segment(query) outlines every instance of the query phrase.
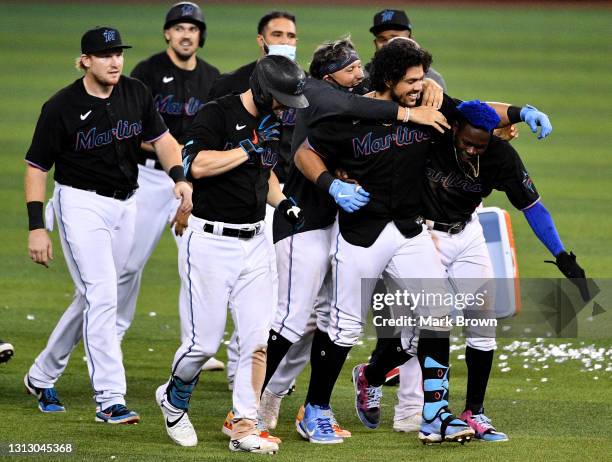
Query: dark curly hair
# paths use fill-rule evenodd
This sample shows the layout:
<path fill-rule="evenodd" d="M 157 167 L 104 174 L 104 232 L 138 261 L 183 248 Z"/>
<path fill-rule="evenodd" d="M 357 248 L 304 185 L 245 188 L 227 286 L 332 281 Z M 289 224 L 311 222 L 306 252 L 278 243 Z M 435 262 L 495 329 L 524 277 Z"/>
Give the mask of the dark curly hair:
<path fill-rule="evenodd" d="M 331 62 L 341 61 L 346 56 L 355 51 L 355 48 L 349 37 L 343 37 L 341 39 L 324 43 L 318 46 L 313 55 L 313 57 L 309 67 L 309 72 L 312 77 L 321 80 L 328 72 L 323 71 L 325 70 Z"/>
<path fill-rule="evenodd" d="M 409 68 L 416 66 L 422 65 L 424 72 L 427 72 L 432 62 L 432 57 L 430 53 L 420 47 L 413 41 L 394 39 L 376 52 L 372 60 L 370 74 L 371 88 L 379 92 L 383 92 L 387 90 L 387 83 L 394 85 L 401 81 Z"/>

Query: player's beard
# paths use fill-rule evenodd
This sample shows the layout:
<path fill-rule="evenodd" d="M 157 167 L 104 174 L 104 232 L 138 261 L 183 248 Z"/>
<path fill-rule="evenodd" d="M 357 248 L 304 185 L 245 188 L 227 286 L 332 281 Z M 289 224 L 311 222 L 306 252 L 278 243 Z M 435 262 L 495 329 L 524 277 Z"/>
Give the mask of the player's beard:
<path fill-rule="evenodd" d="M 189 53 L 184 53 L 180 48 L 176 47 L 172 47 L 172 49 L 175 55 L 179 60 L 185 62 L 190 60 L 191 58 L 196 52 L 195 48 L 194 51 Z"/>
<path fill-rule="evenodd" d="M 422 95 L 421 94 L 414 104 L 411 100 L 407 105 L 405 100 L 404 99 L 404 95 L 398 95 L 395 90 L 395 86 L 390 89 L 391 97 L 391 99 L 398 104 L 403 107 L 414 107 L 418 105 L 421 99 Z"/>

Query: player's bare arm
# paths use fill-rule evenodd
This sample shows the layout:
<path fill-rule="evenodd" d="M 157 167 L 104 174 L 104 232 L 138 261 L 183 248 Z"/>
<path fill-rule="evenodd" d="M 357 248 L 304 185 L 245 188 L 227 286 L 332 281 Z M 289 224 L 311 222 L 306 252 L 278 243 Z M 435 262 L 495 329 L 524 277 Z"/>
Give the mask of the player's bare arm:
<path fill-rule="evenodd" d="M 238 147 L 227 151 L 205 150 L 199 151 L 191 164 L 190 172 L 194 179 L 217 176 L 227 172 L 237 167 L 247 161 L 249 157 L 242 148 Z"/>
<path fill-rule="evenodd" d="M 192 207 L 192 187 L 185 179 L 181 160 L 180 147 L 175 138 L 168 132 L 160 138 L 152 143 L 160 162 L 168 174 L 175 182 L 174 192 L 176 197 L 182 200 L 179 208 L 181 212 L 186 213 L 190 211 Z"/>
<path fill-rule="evenodd" d="M 305 222 L 303 211 L 297 204 L 293 198 L 287 198 L 282 192 L 279 181 L 275 173 L 271 172 L 268 182 L 268 188 L 267 203 L 278 210 L 281 214 L 281 216 L 297 229 L 301 229 Z"/>
<path fill-rule="evenodd" d="M 432 107 L 436 109 L 440 109 L 442 105 L 444 92 L 443 88 L 436 82 L 432 79 L 426 77 L 423 82 L 423 92 L 421 105 L 423 106 Z"/>
<path fill-rule="evenodd" d="M 47 172 L 27 164 L 25 176 L 25 196 L 30 222 L 30 229 L 28 237 L 28 252 L 30 257 L 34 262 L 42 265 L 48 268 L 48 262 L 53 259 L 52 243 L 43 223 L 42 212 L 42 208 L 45 198 Z"/>

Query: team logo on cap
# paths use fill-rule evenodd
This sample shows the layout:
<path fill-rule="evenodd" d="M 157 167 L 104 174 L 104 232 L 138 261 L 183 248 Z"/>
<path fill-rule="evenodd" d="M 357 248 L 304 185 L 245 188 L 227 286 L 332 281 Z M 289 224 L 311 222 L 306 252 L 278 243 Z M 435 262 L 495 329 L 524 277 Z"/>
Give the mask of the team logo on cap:
<path fill-rule="evenodd" d="M 305 85 L 305 81 L 304 79 L 300 79 L 297 84 L 296 86 L 295 95 L 299 95 L 303 93 L 303 90 Z"/>
<path fill-rule="evenodd" d="M 392 20 L 395 13 L 394 11 L 390 10 L 386 10 L 382 12 L 381 16 L 382 22 L 386 22 Z"/>
<path fill-rule="evenodd" d="M 114 30 L 105 30 L 103 33 L 104 38 L 106 43 L 114 41 L 116 38 L 116 31 Z"/>
<path fill-rule="evenodd" d="M 194 12 L 194 7 L 191 5 L 183 5 L 182 8 L 181 13 L 182 11 L 182 16 L 192 16 Z"/>

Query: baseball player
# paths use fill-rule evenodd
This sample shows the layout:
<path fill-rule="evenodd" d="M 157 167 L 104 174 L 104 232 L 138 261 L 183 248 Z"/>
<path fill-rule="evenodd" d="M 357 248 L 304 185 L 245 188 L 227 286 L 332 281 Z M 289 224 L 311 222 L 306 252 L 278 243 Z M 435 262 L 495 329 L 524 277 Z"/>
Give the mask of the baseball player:
<path fill-rule="evenodd" d="M 273 55 L 280 55 L 295 61 L 296 55 L 297 37 L 295 16 L 285 11 L 271 11 L 260 18 L 257 27 L 256 41 L 260 51 L 260 56 Z M 221 75 L 215 83 L 211 91 L 211 98 L 217 98 L 227 94 L 244 92 L 249 89 L 249 80 L 257 61 L 253 61 L 231 72 Z M 282 185 L 285 181 L 289 167 L 291 142 L 295 120 L 295 109 L 287 108 L 280 116 L 282 126 L 280 148 L 280 158 L 274 168 L 274 172 Z M 228 355 L 227 372 L 229 388 L 232 389 L 239 355 L 239 342 L 235 331 L 231 336 L 227 351 Z M 265 231 L 266 237 L 272 244 L 272 217 L 275 209 L 269 206 L 266 209 L 266 226 Z M 270 259 L 273 263 L 274 276 L 273 280 L 276 286 L 277 282 L 274 248 L 271 247 Z M 227 426 L 231 424 L 231 412 L 223 426 L 227 431 Z M 275 288 L 273 297 L 276 297 L 277 290 Z"/>
<path fill-rule="evenodd" d="M 14 349 L 13 345 L 0 339 L 0 363 L 2 363 L 6 362 L 10 360 L 14 353 Z"/>
<path fill-rule="evenodd" d="M 378 50 L 396 37 L 413 39 L 412 30 L 412 25 L 404 10 L 385 9 L 376 13 L 373 19 L 373 25 L 369 30 L 374 36 L 373 43 L 376 51 Z M 446 93 L 447 86 L 444 79 L 441 74 L 431 67 L 426 73 L 426 78 L 432 79 L 442 87 Z M 371 69 L 371 63 L 366 63 L 365 68 L 368 75 Z"/>
<path fill-rule="evenodd" d="M 130 76 L 140 80 L 151 90 L 155 106 L 172 134 L 181 145 L 186 141 L 184 137 L 196 114 L 207 101 L 212 84 L 219 74 L 218 70 L 197 56 L 197 50 L 205 45 L 206 25 L 200 6 L 190 2 L 181 2 L 172 6 L 167 12 L 163 28 L 164 37 L 168 45 L 165 51 L 154 55 L 136 65 Z M 118 335 L 122 338 L 132 321 L 136 309 L 137 299 L 144 267 L 168 223 L 176 214 L 178 203 L 173 193 L 173 184 L 164 171 L 151 145 L 144 143 L 141 147 L 139 158 L 139 187 L 135 195 L 137 205 L 136 226 L 136 236 L 124 271 L 119 278 L 118 295 Z"/>
<path fill-rule="evenodd" d="M 76 63 L 85 75 L 58 92 L 44 104 L 26 158 L 25 192 L 29 221 L 29 256 L 37 263 L 47 266 L 53 256 L 51 242 L 44 225 L 42 208 L 48 171 L 55 165 L 53 207 L 58 224 L 63 251 L 76 288 L 74 300 L 56 326 L 47 343 L 24 378 L 26 389 L 37 398 L 41 412 L 65 412 L 53 386 L 65 368 L 73 349 L 83 337 L 89 374 L 97 407 L 95 421 L 115 424 L 139 422 L 139 415 L 125 406 L 126 381 L 117 329 L 117 278 L 125 266 L 134 237 L 136 203 L 133 196 L 137 186 L 137 160 L 141 140 L 152 144 L 162 165 L 175 182 L 174 193 L 181 201 L 180 208 L 187 213 L 191 207 L 191 188 L 184 178 L 179 147 L 156 110 L 150 93 L 141 82 L 121 75 L 123 67 L 123 49 L 131 47 L 123 44 L 119 32 L 111 27 L 100 27 L 87 31 L 81 38 L 81 54 Z"/>
<path fill-rule="evenodd" d="M 467 101 L 458 105 L 459 119 L 430 158 L 427 168 L 423 198 L 427 223 L 447 274 L 456 290 L 461 293 L 472 293 L 494 276 L 482 228 L 477 218 L 476 208 L 493 189 L 505 192 L 512 204 L 524 213 L 525 217 L 536 235 L 556 259 L 556 263 L 564 275 L 576 282 L 584 296 L 588 301 L 588 290 L 583 269 L 579 266 L 573 253 L 565 250 L 549 213 L 542 203 L 536 188 L 518 154 L 509 143 L 490 134 L 499 122 L 499 117 L 491 107 L 478 101 Z M 474 429 L 476 438 L 486 441 L 506 441 L 507 435 L 496 430 L 484 412 L 484 399 L 496 345 L 494 332 L 480 332 L 468 329 L 465 358 L 468 372 L 465 410 L 460 417 Z M 423 393 L 418 385 L 420 370 L 414 359 L 403 365 L 396 412 L 420 407 Z M 534 109 L 522 108 L 523 117 L 529 117 L 525 113 Z"/>
<path fill-rule="evenodd" d="M 270 385 L 262 397 L 261 413 L 265 423 L 274 429 L 281 399 L 292 381 L 301 371 L 308 361 L 312 338 L 317 327 L 314 321 L 315 305 L 319 306 L 317 321 L 320 330 L 326 330 L 329 295 L 322 289 L 324 280 L 330 268 L 329 251 L 337 207 L 331 198 L 306 179 L 298 169 L 292 166 L 284 192 L 288 197 L 294 197 L 303 209 L 306 217 L 306 225 L 298 230 L 284 223 L 280 216 L 274 218 L 274 237 L 279 279 L 279 301 L 275 318 L 268 342 L 268 358 L 265 385 L 270 381 Z M 406 109 L 393 102 L 374 100 L 357 96 L 354 92 L 360 85 L 363 79 L 361 62 L 350 40 L 343 39 L 322 44 L 315 52 L 310 67 L 310 76 L 304 90 L 310 104 L 308 108 L 297 111 L 293 144 L 295 151 L 306 137 L 308 128 L 320 120 L 337 115 L 375 119 L 402 120 L 406 115 Z M 345 437 L 351 434 L 335 425 L 336 430 Z M 327 413 L 333 421 L 333 413 L 330 408 Z M 417 109 L 412 117 L 419 115 Z"/>
<path fill-rule="evenodd" d="M 249 90 L 238 95 L 226 95 L 204 106 L 196 118 L 189 132 L 184 151 L 184 167 L 188 177 L 194 181 L 195 205 L 179 254 L 180 272 L 183 280 L 180 302 L 181 322 L 189 332 L 175 356 L 170 380 L 157 389 L 156 398 L 164 416 L 168 435 L 180 446 L 196 446 L 197 436 L 188 416 L 189 400 L 197 382 L 202 364 L 217 351 L 224 332 L 228 305 L 240 340 L 240 356 L 233 389 L 234 416 L 230 450 L 263 453 L 277 452 L 278 444 L 260 436 L 256 428 L 257 414 L 262 383 L 265 372 L 267 334 L 273 313 L 272 296 L 272 275 L 267 241 L 263 234 L 266 202 L 279 209 L 291 224 L 298 227 L 303 221 L 302 211 L 283 195 L 272 169 L 277 159 L 280 123 L 273 114 L 287 107 L 306 107 L 308 103 L 302 93 L 306 74 L 292 61 L 282 56 L 266 56 L 259 61 L 252 76 Z"/>

